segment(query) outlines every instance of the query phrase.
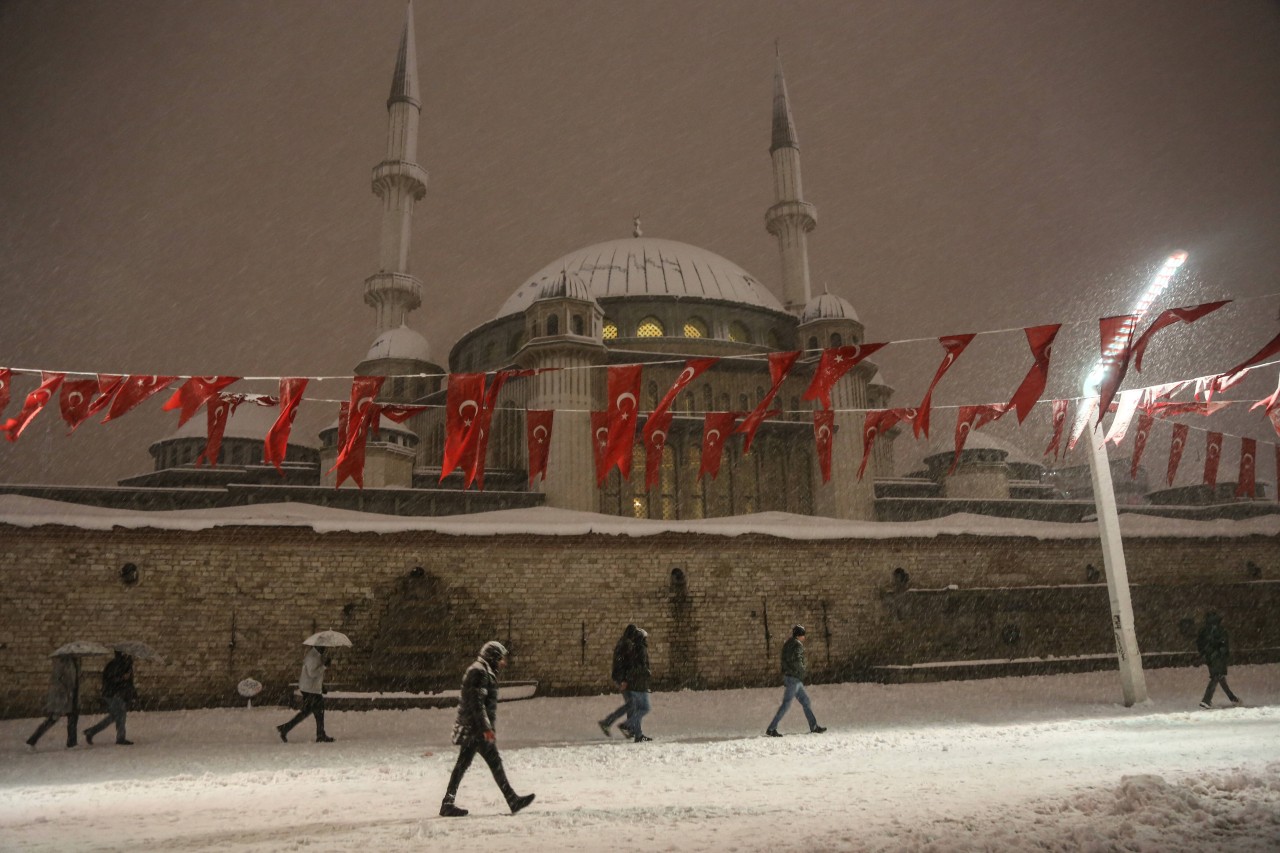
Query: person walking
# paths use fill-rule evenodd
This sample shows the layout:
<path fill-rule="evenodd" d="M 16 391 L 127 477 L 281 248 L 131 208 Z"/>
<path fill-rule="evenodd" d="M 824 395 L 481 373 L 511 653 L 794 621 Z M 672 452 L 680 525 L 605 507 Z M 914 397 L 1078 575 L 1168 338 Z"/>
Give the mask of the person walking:
<path fill-rule="evenodd" d="M 1200 704 L 1200 708 L 1207 709 L 1212 708 L 1212 698 L 1219 683 L 1230 702 L 1239 705 L 1241 700 L 1232 692 L 1226 681 L 1230 653 L 1228 633 L 1219 614 L 1209 611 L 1205 617 L 1203 626 L 1197 637 L 1197 648 L 1209 669 L 1209 681 Z"/>
<path fill-rule="evenodd" d="M 77 727 L 79 711 L 79 682 L 81 671 L 81 662 L 79 657 L 71 655 L 58 655 L 53 658 L 50 686 L 47 695 L 44 709 L 47 717 L 26 741 L 29 750 L 35 752 L 38 740 L 64 715 L 67 719 L 66 748 L 74 748 L 77 744 Z"/>
<path fill-rule="evenodd" d="M 628 624 L 614 648 L 611 678 L 623 696 L 623 704 L 603 719 L 598 721 L 598 725 L 606 737 L 611 736 L 611 725 L 625 716 L 629 717 L 632 712 L 626 687 L 627 672 L 634 649 L 634 640 L 638 632 L 636 624 Z M 634 737 L 625 721 L 618 726 L 622 732 L 629 737 Z"/>
<path fill-rule="evenodd" d="M 134 683 L 133 657 L 121 651 L 116 651 L 115 656 L 105 667 L 102 674 L 102 698 L 107 708 L 107 715 L 95 725 L 83 731 L 86 744 L 92 746 L 94 737 L 111 723 L 115 723 L 117 745 L 134 745 L 126 736 L 126 718 L 129 705 L 136 700 L 136 689 Z"/>
<path fill-rule="evenodd" d="M 468 810 L 457 806 L 455 800 L 459 786 L 475 755 L 479 753 L 487 764 L 512 813 L 518 813 L 534 800 L 535 794 L 517 795 L 508 781 L 496 743 L 496 716 L 498 696 L 497 671 L 506 666 L 508 651 L 500 642 L 493 640 L 484 644 L 477 658 L 464 673 L 459 706 L 452 741 L 461 748 L 440 808 L 441 817 L 460 817 L 469 814 Z"/>
<path fill-rule="evenodd" d="M 784 694 L 780 707 L 766 730 L 766 736 L 782 737 L 777 728 L 794 699 L 798 699 L 807 719 L 811 733 L 824 733 L 826 728 L 818 724 L 803 682 L 807 674 L 805 655 L 806 629 L 798 624 L 793 626 L 790 638 L 784 643 L 781 653 L 781 667 L 784 683 Z"/>
<path fill-rule="evenodd" d="M 625 678 L 621 685 L 624 692 L 624 698 L 630 709 L 623 731 L 629 735 L 635 743 L 639 743 L 653 740 L 642 732 L 642 719 L 651 711 L 650 692 L 650 681 L 651 675 L 647 641 L 648 632 L 637 627 L 632 643 L 632 652 L 625 670 Z"/>
<path fill-rule="evenodd" d="M 293 728 L 308 716 L 314 716 L 316 729 L 316 742 L 327 743 L 335 740 L 325 733 L 324 716 L 324 694 L 323 681 L 326 669 L 331 662 L 326 652 L 322 652 L 319 647 L 311 646 L 305 655 L 299 679 L 299 689 L 302 694 L 301 710 L 290 720 L 276 727 L 282 742 L 287 742 L 287 735 Z"/>

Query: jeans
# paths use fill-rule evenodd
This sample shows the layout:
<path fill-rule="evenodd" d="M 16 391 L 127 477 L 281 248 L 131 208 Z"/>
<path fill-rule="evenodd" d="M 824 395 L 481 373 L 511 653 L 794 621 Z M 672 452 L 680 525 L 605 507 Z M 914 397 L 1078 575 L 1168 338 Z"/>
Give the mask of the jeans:
<path fill-rule="evenodd" d="M 819 726 L 813 713 L 808 695 L 801 680 L 790 676 L 784 676 L 784 695 L 781 705 L 769 726 L 769 730 L 776 730 L 779 724 L 791 706 L 793 699 L 798 699 L 804 712 L 811 730 Z"/>
<path fill-rule="evenodd" d="M 28 745 L 34 747 L 43 734 L 55 725 L 61 715 L 54 714 L 49 716 L 38 727 L 27 741 Z M 67 724 L 67 733 L 66 746 L 69 748 L 77 746 L 77 733 L 76 728 L 78 721 L 78 713 L 66 714 Z"/>
<path fill-rule="evenodd" d="M 475 755 L 479 753 L 488 765 L 495 781 L 508 803 L 517 797 L 507 778 L 496 744 L 481 737 L 477 739 L 469 739 L 461 745 L 459 754 L 450 778 L 444 800 L 448 803 L 453 803 L 461 782 Z"/>
<path fill-rule="evenodd" d="M 642 718 L 651 711 L 650 695 L 648 692 L 632 691 L 624 691 L 624 698 L 630 708 L 626 725 L 630 730 L 633 737 L 637 738 L 642 735 Z"/>
<path fill-rule="evenodd" d="M 610 726 L 618 720 L 625 716 L 629 717 L 632 712 L 629 691 L 623 691 L 623 704 L 613 712 L 600 721 L 607 727 Z"/>
<path fill-rule="evenodd" d="M 122 697 L 116 696 L 106 697 L 107 716 L 96 724 L 85 731 L 86 736 L 92 738 L 107 727 L 110 723 L 114 722 L 116 730 L 116 743 L 126 741 L 126 727 L 127 703 Z"/>
<path fill-rule="evenodd" d="M 1203 704 L 1210 704 L 1217 686 L 1220 684 L 1229 700 L 1234 703 L 1239 701 L 1238 697 L 1232 692 L 1226 681 L 1226 673 L 1221 674 L 1211 674 L 1210 679 L 1202 700 Z"/>
<path fill-rule="evenodd" d="M 323 694 L 303 692 L 301 710 L 290 720 L 279 728 L 286 734 L 309 715 L 313 715 L 315 719 L 317 739 L 325 737 L 324 720 L 324 698 Z"/>

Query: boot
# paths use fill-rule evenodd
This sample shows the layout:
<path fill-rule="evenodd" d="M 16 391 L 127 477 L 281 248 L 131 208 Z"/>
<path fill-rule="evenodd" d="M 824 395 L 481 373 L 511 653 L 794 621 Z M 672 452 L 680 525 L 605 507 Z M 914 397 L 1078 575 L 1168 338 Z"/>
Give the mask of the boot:
<path fill-rule="evenodd" d="M 282 742 L 287 743 L 287 728 L 283 724 L 276 727 L 277 731 Z"/>
<path fill-rule="evenodd" d="M 452 797 L 446 797 L 442 803 L 439 814 L 443 817 L 459 817 L 468 815 L 469 811 L 455 805 Z"/>
<path fill-rule="evenodd" d="M 509 806 L 512 814 L 516 814 L 530 804 L 535 798 L 534 794 L 514 797 L 508 801 Z"/>

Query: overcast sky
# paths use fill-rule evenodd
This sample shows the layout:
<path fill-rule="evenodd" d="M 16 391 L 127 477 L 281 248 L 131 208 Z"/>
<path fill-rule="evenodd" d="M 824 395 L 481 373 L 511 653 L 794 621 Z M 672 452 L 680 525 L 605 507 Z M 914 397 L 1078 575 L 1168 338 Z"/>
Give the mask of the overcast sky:
<path fill-rule="evenodd" d="M 780 262 L 762 219 L 772 200 L 769 134 L 774 41 L 779 39 L 802 149 L 805 189 L 820 218 L 810 243 L 814 285 L 850 299 L 873 340 L 897 340 L 1065 322 L 1048 393 L 1071 396 L 1098 344 L 1097 317 L 1125 312 L 1149 275 L 1174 248 L 1192 256 L 1166 307 L 1232 297 L 1244 301 L 1152 345 L 1142 383 L 1219 372 L 1249 355 L 1280 330 L 1280 36 L 1275 2 L 742 2 L 417 2 L 415 11 L 423 105 L 419 159 L 431 179 L 414 221 L 412 269 L 424 282 L 424 306 L 410 318 L 442 362 L 462 331 L 488 319 L 529 274 L 575 248 L 628 235 L 637 212 L 647 235 L 692 243 L 727 257 L 776 290 Z M 401 0 L 196 0 L 8 1 L 0 14 L 0 365 L 73 371 L 261 375 L 348 375 L 374 338 L 374 312 L 362 303 L 363 280 L 376 269 L 379 205 L 368 176 L 385 151 L 386 99 L 404 15 Z M 145 446 L 175 426 L 155 402 L 114 424 L 88 424 L 68 440 L 54 411 L 44 412 L 17 444 L 0 448 L 0 482 L 106 482 L 150 468 Z M 934 396 L 937 404 L 1003 402 L 1030 364 L 1021 332 L 979 338 Z M 929 341 L 888 348 L 877 358 L 900 406 L 918 402 L 943 352 Z M 1256 415 L 1223 420 L 1218 428 L 1273 441 L 1276 434 Z M 1044 446 L 1047 411 L 1024 426 L 1026 444 Z M 1274 370 L 1239 389 L 1256 400 L 1275 388 Z M 339 399 L 348 389 L 334 382 L 311 392 Z M 7 414 L 15 414 L 31 381 L 19 383 Z M 335 416 L 316 405 L 299 427 Z M 949 437 L 952 418 L 934 415 L 935 431 Z M 1229 439 L 1222 479 L 1235 478 Z"/>

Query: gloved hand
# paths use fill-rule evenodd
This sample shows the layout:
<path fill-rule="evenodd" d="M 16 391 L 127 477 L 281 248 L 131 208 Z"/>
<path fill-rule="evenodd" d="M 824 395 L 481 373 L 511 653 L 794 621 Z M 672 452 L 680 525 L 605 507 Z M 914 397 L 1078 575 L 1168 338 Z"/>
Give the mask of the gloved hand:
<path fill-rule="evenodd" d="M 484 732 L 484 739 L 490 743 L 495 742 L 496 734 L 494 730 L 491 729 Z"/>

